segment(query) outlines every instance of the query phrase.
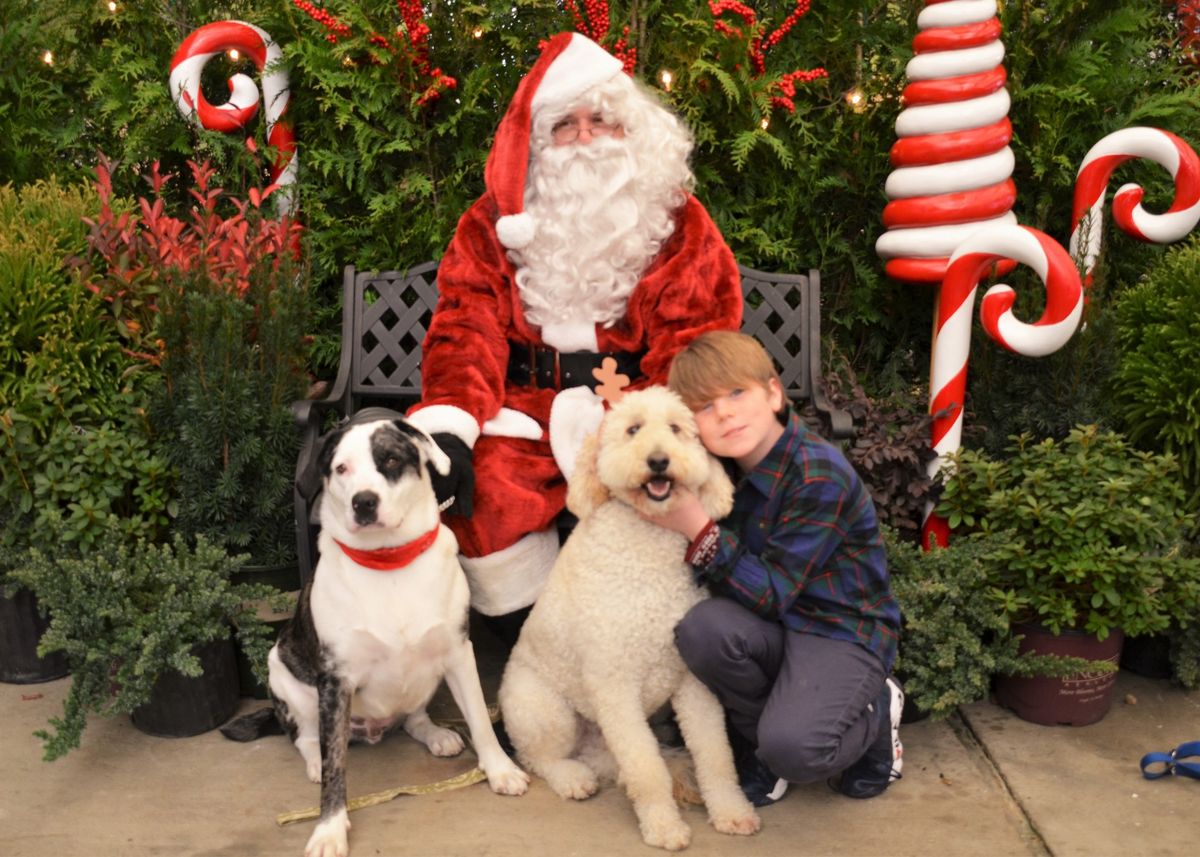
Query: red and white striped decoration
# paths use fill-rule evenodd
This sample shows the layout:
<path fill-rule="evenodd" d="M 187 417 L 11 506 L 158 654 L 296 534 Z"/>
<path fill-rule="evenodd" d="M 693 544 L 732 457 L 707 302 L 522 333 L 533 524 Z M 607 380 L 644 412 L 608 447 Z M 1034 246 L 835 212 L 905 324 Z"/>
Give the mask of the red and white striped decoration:
<path fill-rule="evenodd" d="M 1010 351 L 1028 356 L 1044 356 L 1061 348 L 1078 328 L 1083 308 L 1083 287 L 1074 262 L 1060 244 L 1037 230 L 1012 224 L 1000 224 L 976 230 L 951 255 L 938 298 L 930 388 L 930 413 L 935 414 L 945 409 L 947 413 L 934 419 L 931 439 L 937 456 L 927 467 L 932 477 L 944 466 L 946 456 L 960 447 L 975 292 L 981 279 L 989 275 L 998 261 L 1011 260 L 1030 266 L 1046 286 L 1046 305 L 1040 320 L 1031 324 L 1019 321 L 1011 311 L 1017 295 L 1009 285 L 995 284 L 984 295 L 979 316 L 988 335 Z M 948 544 L 949 531 L 946 522 L 927 508 L 923 529 L 923 542 L 927 547 L 931 533 L 942 547 Z"/>
<path fill-rule="evenodd" d="M 1171 243 L 1190 233 L 1200 219 L 1200 159 L 1188 144 L 1170 132 L 1150 127 L 1130 127 L 1107 135 L 1089 150 L 1078 173 L 1074 196 L 1069 251 L 1084 271 L 1085 285 L 1089 285 L 1101 247 L 1103 224 L 1103 210 L 1109 178 L 1119 165 L 1133 158 L 1145 158 L 1163 166 L 1173 177 L 1175 188 L 1174 201 L 1164 214 L 1151 214 L 1142 207 L 1143 187 L 1130 182 L 1118 188 L 1113 199 L 1113 218 L 1123 231 L 1143 241 L 1157 243 Z"/>
<path fill-rule="evenodd" d="M 212 105 L 204 97 L 200 85 L 202 68 L 213 56 L 234 48 L 252 60 L 262 75 L 263 99 L 266 103 L 267 143 L 279 153 L 271 168 L 272 181 L 280 187 L 276 194 L 279 214 L 289 214 L 294 206 L 293 185 L 296 179 L 297 165 L 294 134 L 286 115 L 290 98 L 288 73 L 281 63 L 282 51 L 266 32 L 254 25 L 240 21 L 220 21 L 203 26 L 191 33 L 178 48 L 171 62 L 170 90 L 181 113 L 204 128 L 228 133 L 241 129 L 256 115 L 260 99 L 258 86 L 248 76 L 238 73 L 229 79 L 230 98 L 222 104 Z"/>
<path fill-rule="evenodd" d="M 887 231 L 878 238 L 875 252 L 885 260 L 886 274 L 900 280 L 922 283 L 940 283 L 951 254 L 967 236 L 984 225 L 1016 222 L 1011 210 L 1017 195 L 1011 176 L 1015 157 L 1008 146 L 1013 132 L 1007 115 L 1010 104 L 1003 61 L 1005 54 L 995 0 L 925 0 L 913 46 L 915 55 L 905 68 L 909 84 L 901 95 L 905 106 L 894 125 L 898 139 L 889 156 L 894 169 L 884 187 L 890 201 L 882 214 Z"/>

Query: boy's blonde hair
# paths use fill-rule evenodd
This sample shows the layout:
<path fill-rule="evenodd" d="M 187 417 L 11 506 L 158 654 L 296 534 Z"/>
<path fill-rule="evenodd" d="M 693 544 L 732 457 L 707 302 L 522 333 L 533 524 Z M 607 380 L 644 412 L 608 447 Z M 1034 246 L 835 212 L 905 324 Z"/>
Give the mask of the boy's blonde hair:
<path fill-rule="evenodd" d="M 780 379 L 772 359 L 763 346 L 753 337 L 739 332 L 722 330 L 706 332 L 695 339 L 674 357 L 668 376 L 668 385 L 694 410 L 737 387 L 760 384 L 766 387 L 773 378 L 779 384 Z M 789 406 L 785 396 L 784 410 Z"/>

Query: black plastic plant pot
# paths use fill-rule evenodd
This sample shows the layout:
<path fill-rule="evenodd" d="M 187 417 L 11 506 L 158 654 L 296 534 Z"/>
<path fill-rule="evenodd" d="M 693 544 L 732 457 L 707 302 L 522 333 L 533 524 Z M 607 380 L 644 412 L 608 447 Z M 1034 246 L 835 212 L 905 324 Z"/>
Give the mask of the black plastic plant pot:
<path fill-rule="evenodd" d="M 171 671 L 160 676 L 153 689 L 150 702 L 134 710 L 130 719 L 141 732 L 160 737 L 188 737 L 210 731 L 230 719 L 239 705 L 239 680 L 234 646 L 231 637 L 199 645 L 195 651 L 202 665 L 203 673 L 194 679 Z"/>
<path fill-rule="evenodd" d="M 41 658 L 36 652 L 39 640 L 50 623 L 38 613 L 36 596 L 30 590 L 18 589 L 11 598 L 0 595 L 0 682 L 22 684 L 45 682 L 65 676 L 69 671 L 68 662 L 63 654 L 57 652 Z"/>

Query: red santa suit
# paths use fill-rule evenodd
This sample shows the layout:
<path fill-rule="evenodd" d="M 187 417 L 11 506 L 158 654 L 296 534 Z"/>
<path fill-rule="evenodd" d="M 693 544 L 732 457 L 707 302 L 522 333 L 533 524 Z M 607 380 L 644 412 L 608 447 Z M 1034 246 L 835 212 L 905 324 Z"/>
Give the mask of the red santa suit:
<path fill-rule="evenodd" d="M 501 615 L 531 604 L 540 592 L 559 547 L 554 521 L 564 507 L 566 488 L 563 472 L 583 434 L 596 427 L 599 414 L 590 371 L 606 353 L 614 356 L 632 380 L 630 389 L 665 382 L 672 357 L 695 336 L 710 329 L 737 329 L 741 321 L 742 295 L 736 262 L 708 213 L 690 194 L 676 215 L 674 229 L 627 297 L 623 316 L 611 324 L 588 324 L 583 354 L 528 321 L 508 251 L 524 245 L 533 226 L 523 208 L 531 115 L 541 97 L 563 102 L 622 72 L 620 62 L 582 35 L 565 33 L 552 39 L 521 85 L 498 130 L 485 175 L 487 191 L 462 217 L 438 271 L 439 301 L 423 345 L 423 398 L 410 417 L 429 432 L 451 431 L 473 448 L 476 485 L 473 516 L 446 519 L 456 535 L 471 585 L 473 607 L 488 615 Z"/>

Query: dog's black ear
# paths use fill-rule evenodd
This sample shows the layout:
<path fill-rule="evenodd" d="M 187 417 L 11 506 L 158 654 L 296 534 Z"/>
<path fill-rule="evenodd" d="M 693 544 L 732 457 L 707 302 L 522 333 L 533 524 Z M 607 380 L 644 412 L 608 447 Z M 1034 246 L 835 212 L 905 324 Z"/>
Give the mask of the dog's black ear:
<path fill-rule="evenodd" d="M 298 463 L 296 481 L 297 489 L 306 500 L 312 500 L 321 488 L 324 477 L 330 474 L 332 459 L 337 446 L 348 426 L 340 426 L 318 439 L 315 450 L 310 448 L 301 454 L 307 456 Z"/>

